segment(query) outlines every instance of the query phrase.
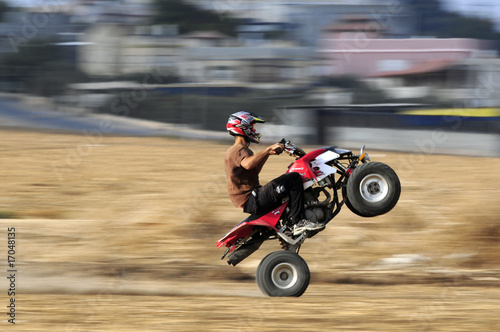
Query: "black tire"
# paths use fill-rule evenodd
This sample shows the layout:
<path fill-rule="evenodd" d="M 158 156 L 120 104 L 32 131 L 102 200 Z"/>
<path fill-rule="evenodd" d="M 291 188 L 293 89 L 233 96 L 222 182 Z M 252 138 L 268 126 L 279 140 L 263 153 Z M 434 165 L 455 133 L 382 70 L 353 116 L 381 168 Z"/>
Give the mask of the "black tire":
<path fill-rule="evenodd" d="M 262 292 L 267 295 L 273 297 L 298 297 L 302 295 L 308 287 L 310 279 L 310 273 L 306 262 L 297 253 L 290 251 L 276 251 L 266 256 L 259 264 L 256 275 L 257 283 Z"/>
<path fill-rule="evenodd" d="M 385 164 L 378 162 L 370 162 L 361 165 L 356 168 L 351 175 L 347 183 L 347 198 L 352 208 L 353 212 L 363 217 L 374 217 L 389 212 L 397 203 L 399 199 L 401 191 L 401 187 L 399 179 L 397 175 L 392 168 Z"/>
<path fill-rule="evenodd" d="M 342 190 L 343 197 L 345 198 L 344 204 L 348 207 L 350 211 L 359 216 L 363 217 L 363 215 L 353 207 L 351 203 L 348 198 L 347 193 L 347 189 L 344 187 Z"/>

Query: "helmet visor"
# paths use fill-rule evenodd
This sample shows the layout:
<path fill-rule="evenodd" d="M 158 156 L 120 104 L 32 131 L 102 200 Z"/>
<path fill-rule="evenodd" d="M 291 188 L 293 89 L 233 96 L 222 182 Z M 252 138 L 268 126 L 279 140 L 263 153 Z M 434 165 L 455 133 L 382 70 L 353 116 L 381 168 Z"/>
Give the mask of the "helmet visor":
<path fill-rule="evenodd" d="M 251 125 L 253 126 L 246 127 L 244 130 L 244 132 L 249 139 L 254 142 L 259 143 L 262 135 L 258 132 L 256 130 L 255 125 Z"/>

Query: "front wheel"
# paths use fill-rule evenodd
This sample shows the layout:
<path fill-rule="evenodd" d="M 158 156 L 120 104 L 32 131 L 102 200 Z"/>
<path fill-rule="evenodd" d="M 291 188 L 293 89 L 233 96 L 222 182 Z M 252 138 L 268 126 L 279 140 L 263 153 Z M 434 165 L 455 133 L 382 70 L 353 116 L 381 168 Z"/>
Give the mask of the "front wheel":
<path fill-rule="evenodd" d="M 349 202 L 358 215 L 365 217 L 371 217 L 380 215 L 389 212 L 397 203 L 399 199 L 401 191 L 401 187 L 399 179 L 397 175 L 392 168 L 385 164 L 378 162 L 371 162 L 360 165 L 356 168 L 351 175 L 347 183 L 347 198 Z"/>
<path fill-rule="evenodd" d="M 364 217 L 364 215 L 362 214 L 354 208 L 349 200 L 347 195 L 347 191 L 346 187 L 343 187 L 342 190 L 342 194 L 344 198 L 344 204 L 348 207 L 350 211 L 359 216 Z"/>
<path fill-rule="evenodd" d="M 290 251 L 277 251 L 268 255 L 262 260 L 257 269 L 257 273 L 256 277 L 258 286 L 264 294 L 274 297 L 298 297 L 302 295 L 308 287 L 310 279 L 310 274 L 309 269 L 305 261 L 297 253 Z"/>

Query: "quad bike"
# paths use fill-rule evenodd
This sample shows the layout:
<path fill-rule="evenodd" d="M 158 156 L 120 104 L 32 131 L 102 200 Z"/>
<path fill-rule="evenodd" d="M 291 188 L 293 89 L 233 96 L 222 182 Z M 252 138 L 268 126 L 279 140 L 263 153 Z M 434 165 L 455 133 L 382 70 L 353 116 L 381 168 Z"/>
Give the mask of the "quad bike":
<path fill-rule="evenodd" d="M 362 146 L 359 154 L 333 146 L 317 149 L 308 153 L 283 138 L 284 150 L 296 159 L 289 167 L 286 173 L 297 172 L 302 176 L 304 188 L 305 217 L 309 220 L 327 225 L 339 212 L 344 204 L 354 213 L 363 217 L 373 217 L 389 212 L 398 202 L 401 190 L 399 178 L 392 168 L 380 162 L 372 162 Z M 308 265 L 298 253 L 303 241 L 319 233 L 307 231 L 294 237 L 288 215 L 287 202 L 267 213 L 258 215 L 251 215 L 236 226 L 217 242 L 217 248 L 225 246 L 227 249 L 221 259 L 228 258 L 228 264 L 235 266 L 258 249 L 265 240 L 278 239 L 283 250 L 270 253 L 259 264 L 256 275 L 257 283 L 262 292 L 269 296 L 301 296 L 309 286 L 310 276 Z"/>

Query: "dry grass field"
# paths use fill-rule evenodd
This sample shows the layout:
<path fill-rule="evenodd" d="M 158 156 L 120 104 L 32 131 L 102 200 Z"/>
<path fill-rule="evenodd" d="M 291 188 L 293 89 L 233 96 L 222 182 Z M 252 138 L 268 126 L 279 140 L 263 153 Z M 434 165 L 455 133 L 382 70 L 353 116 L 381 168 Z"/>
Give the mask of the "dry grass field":
<path fill-rule="evenodd" d="M 371 158 L 391 165 L 400 177 L 403 191 L 398 205 L 388 214 L 373 218 L 358 217 L 345 208 L 326 229 L 303 245 L 301 255 L 308 262 L 312 275 L 311 285 L 302 297 L 288 299 L 263 297 L 254 281 L 255 267 L 267 253 L 279 249 L 278 242 L 269 242 L 237 267 L 231 267 L 219 259 L 224 251 L 215 248 L 215 241 L 246 216 L 232 206 L 226 195 L 223 159 L 228 143 L 159 138 L 110 137 L 0 130 L 0 246 L 4 251 L 1 267 L 7 275 L 7 228 L 16 228 L 16 325 L 9 324 L 7 314 L 0 321 L 1 331 L 280 331 L 284 330 L 311 331 L 500 331 L 500 255 L 500 165 L 498 159 L 369 151 Z M 284 172 L 293 159 L 282 155 L 270 158 L 260 177 L 263 183 Z M 0 304 L 7 313 L 10 299 L 8 279 L 0 284 Z"/>

